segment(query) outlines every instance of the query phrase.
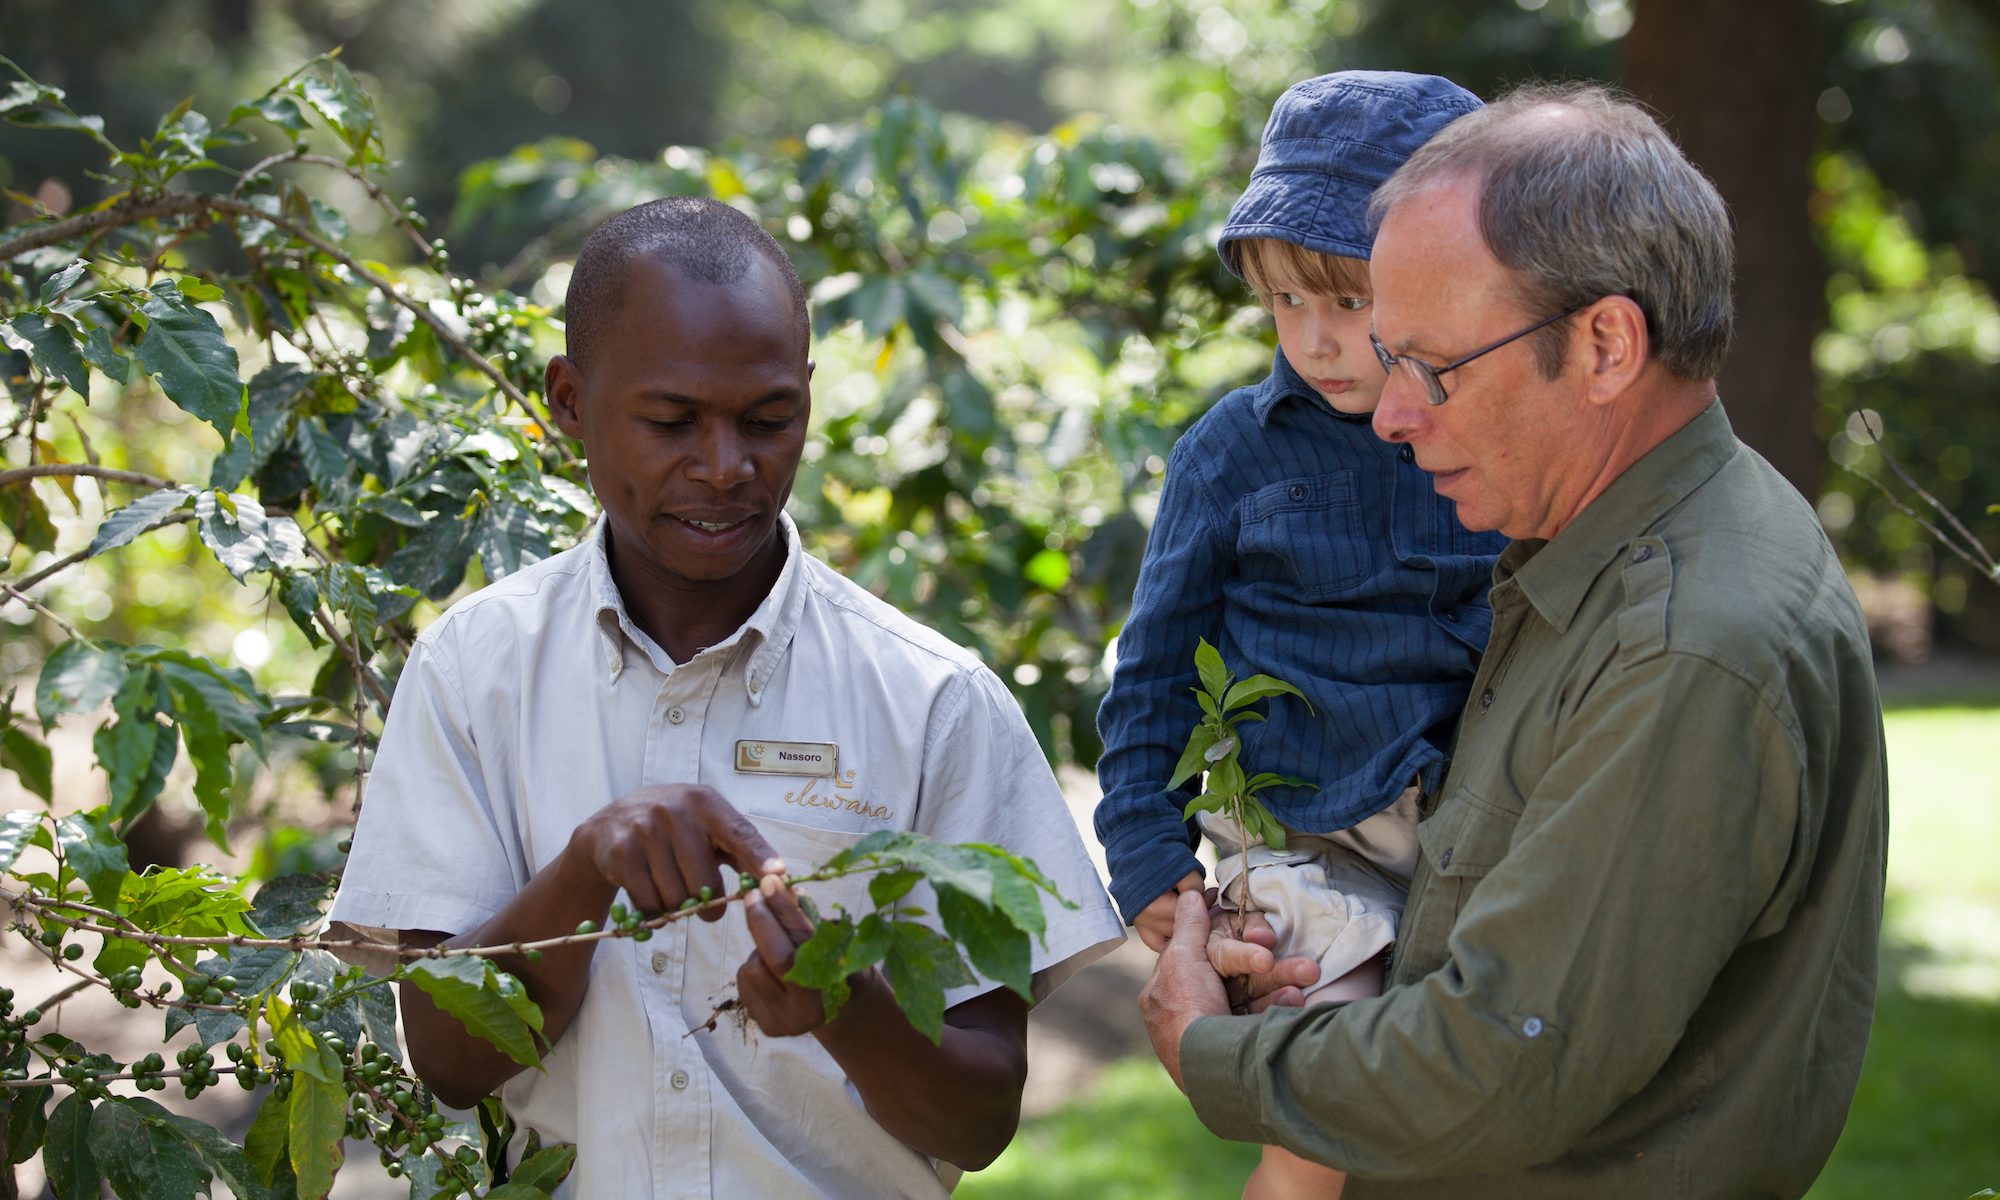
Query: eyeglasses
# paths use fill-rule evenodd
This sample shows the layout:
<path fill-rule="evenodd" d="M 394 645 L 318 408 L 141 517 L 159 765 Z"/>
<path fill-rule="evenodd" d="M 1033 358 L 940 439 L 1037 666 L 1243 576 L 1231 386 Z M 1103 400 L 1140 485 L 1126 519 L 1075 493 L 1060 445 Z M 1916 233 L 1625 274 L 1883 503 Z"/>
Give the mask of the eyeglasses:
<path fill-rule="evenodd" d="M 1440 378 L 1445 373 L 1454 370 L 1579 311 L 1590 302 L 1585 302 L 1568 308 L 1442 366 L 1435 366 L 1407 355 L 1399 356 L 1391 353 L 1371 330 L 1369 340 L 1386 374 L 1392 373 L 1398 365 L 1406 368 L 1412 379 L 1425 389 L 1428 402 L 1431 406 L 1443 405 L 1448 398 Z"/>

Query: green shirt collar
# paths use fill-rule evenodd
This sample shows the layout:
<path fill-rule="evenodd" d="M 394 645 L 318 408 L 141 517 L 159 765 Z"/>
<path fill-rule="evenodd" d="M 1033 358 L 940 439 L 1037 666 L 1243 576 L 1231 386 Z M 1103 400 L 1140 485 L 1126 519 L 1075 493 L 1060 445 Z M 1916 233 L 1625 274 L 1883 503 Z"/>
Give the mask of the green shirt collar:
<path fill-rule="evenodd" d="M 1719 399 L 1627 469 L 1553 539 L 1516 541 L 1501 555 L 1494 572 L 1496 588 L 1511 578 L 1541 617 L 1559 632 L 1566 631 L 1592 585 L 1612 558 L 1716 472 L 1736 451 L 1738 444 Z"/>

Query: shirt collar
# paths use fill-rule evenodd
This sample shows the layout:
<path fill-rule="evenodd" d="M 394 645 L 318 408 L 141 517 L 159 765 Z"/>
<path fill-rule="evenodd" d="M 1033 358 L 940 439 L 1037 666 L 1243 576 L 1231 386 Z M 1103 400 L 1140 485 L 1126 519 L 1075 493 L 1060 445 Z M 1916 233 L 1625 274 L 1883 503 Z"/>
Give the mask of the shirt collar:
<path fill-rule="evenodd" d="M 1371 414 L 1345 414 L 1335 409 L 1306 382 L 1289 363 L 1281 348 L 1274 352 L 1272 371 L 1257 385 L 1251 403 L 1253 414 L 1260 426 L 1267 425 L 1272 411 L 1280 401 L 1291 399 L 1306 403 L 1348 423 L 1365 424 L 1372 421 Z"/>
<path fill-rule="evenodd" d="M 1551 540 L 1520 540 L 1507 547 L 1495 569 L 1496 585 L 1511 576 L 1537 612 L 1559 632 L 1565 632 L 1599 573 L 1641 532 L 1652 527 L 1668 511 L 1710 478 L 1737 451 L 1738 443 L 1719 400 L 1634 463 Z"/>
<path fill-rule="evenodd" d="M 751 647 L 742 657 L 746 690 L 753 705 L 761 703 L 762 692 L 795 635 L 805 603 L 807 588 L 802 547 L 796 526 L 789 514 L 781 511 L 777 530 L 786 547 L 786 561 L 773 587 L 750 617 L 729 637 L 699 652 L 696 657 L 735 653 L 740 647 Z M 633 623 L 609 569 L 607 550 L 607 521 L 601 516 L 589 535 L 587 572 L 607 680 L 615 684 L 624 669 L 626 641 L 648 656 L 663 675 L 671 675 L 677 666 L 650 637 Z"/>

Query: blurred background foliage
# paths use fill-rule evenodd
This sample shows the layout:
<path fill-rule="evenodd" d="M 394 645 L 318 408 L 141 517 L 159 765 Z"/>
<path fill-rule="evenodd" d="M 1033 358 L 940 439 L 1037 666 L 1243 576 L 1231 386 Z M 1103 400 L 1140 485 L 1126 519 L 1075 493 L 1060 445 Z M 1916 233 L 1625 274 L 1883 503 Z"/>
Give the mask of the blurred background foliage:
<path fill-rule="evenodd" d="M 665 193 L 709 193 L 754 210 L 791 251 L 813 291 L 817 358 L 815 426 L 793 506 L 812 547 L 852 577 L 981 652 L 1014 688 L 1051 756 L 1088 767 L 1097 754 L 1092 718 L 1132 589 L 1168 447 L 1217 396 L 1266 369 L 1269 323 L 1212 252 L 1274 96 L 1295 79 L 1350 66 L 1443 72 L 1485 95 L 1535 76 L 1625 81 L 1650 17 L 1669 10 L 1717 47 L 1689 73 L 1729 68 L 1730 4 L 1636 0 L 694 0 L 681 3 L 526 0 L 9 0 L 0 11 L 0 51 L 133 146 L 184 98 L 214 119 L 334 46 L 375 105 L 389 205 L 346 172 L 293 163 L 273 170 L 313 200 L 313 225 L 467 336 L 516 387 L 538 391 L 574 247 L 603 215 Z M 1799 49 L 1770 70 L 1805 76 L 1804 170 L 1752 178 L 1771 194 L 1730 194 L 1740 213 L 1770 205 L 1799 219 L 1810 253 L 1777 301 L 1799 328 L 1804 402 L 1781 411 L 1806 448 L 1763 447 L 1813 498 L 1871 605 L 1885 655 L 2000 651 L 2000 593 L 1868 482 L 1891 481 L 1868 428 L 1989 546 L 2000 546 L 2000 416 L 1992 379 L 2000 354 L 2000 11 L 1988 0 L 1759 0 Z M 207 304 L 241 351 L 245 376 L 287 360 L 312 380 L 260 376 L 249 416 L 283 448 L 242 464 L 270 511 L 339 516 L 310 530 L 343 559 L 381 571 L 358 586 L 385 619 L 372 664 L 392 682 L 406 636 L 469 588 L 573 539 L 590 506 L 534 419 L 338 264 L 304 255 L 321 321 L 310 355 L 260 349 L 253 331 L 273 314 L 255 288 Z M 265 770 L 235 772 L 228 804 L 257 833 L 249 877 L 329 866 L 358 762 L 341 726 L 370 728 L 352 671 L 295 625 L 276 571 L 238 587 L 191 521 L 167 526 L 52 577 L 32 594 L 98 640 L 171 645 L 251 672 L 295 733 L 265 742 Z M 98 382 L 39 424 L 27 418 L 27 355 L 12 345 L 0 467 L 87 460 L 198 486 L 231 474 L 223 436 L 151 387 Z M 0 226 L 86 209 L 108 194 L 103 149 L 88 136 L 0 124 Z M 0 581 L 20 582 L 86 545 L 126 488 L 45 477 L 0 490 Z M 23 604 L 0 603 L 0 694 L 30 681 L 64 632 Z M 222 238 L 175 244 L 169 270 L 230 277 L 252 265 Z M 162 800 L 185 839 L 199 826 L 180 766 Z M 1793 353 L 1756 336 L 1763 303 L 1746 312 L 1738 362 Z M 238 167 L 290 144 L 251 120 Z M 170 186 L 226 192 L 233 177 L 195 167 Z M 63 261 L 13 263 L 25 298 Z M 1768 401 L 1725 389 L 1739 427 Z M 335 471 L 318 434 L 341 436 L 351 460 Z M 402 210 L 431 218 L 419 237 L 398 222 Z M 315 146 L 345 156 L 320 122 Z M 1723 111 L 1753 127 L 1773 113 Z M 384 445 L 348 433 L 387 427 Z"/>
<path fill-rule="evenodd" d="M 3 50 L 82 112 L 102 114 L 114 138 L 143 130 L 184 96 L 213 111 L 334 45 L 376 102 L 394 193 L 435 218 L 460 271 L 523 307 L 524 362 L 553 352 L 567 256 L 596 219 L 652 195 L 704 191 L 753 208 L 792 248 L 815 294 L 820 357 L 818 430 L 795 505 L 817 549 L 871 587 L 980 649 L 1012 681 L 1051 752 L 1088 765 L 1095 753 L 1090 717 L 1128 596 L 1166 447 L 1217 394 L 1261 370 L 1270 333 L 1210 252 L 1216 228 L 1249 168 L 1268 102 L 1288 83 L 1324 69 L 1390 65 L 1446 73 L 1485 94 L 1530 77 L 1620 78 L 1638 10 L 1627 0 L 1016 0 L 979 6 L 952 0 L 697 0 L 681 5 L 452 0 L 412 7 L 371 0 L 12 1 Z M 2000 411 L 1990 395 L 2000 322 L 1992 297 L 2000 194 L 2000 17 L 1978 0 L 1799 2 L 1799 44 L 1818 76 L 1811 178 L 1802 182 L 1825 285 L 1796 297 L 1812 314 L 1817 460 L 1855 469 L 1824 474 L 1820 510 L 1855 569 L 1903 584 L 1901 654 L 1924 655 L 1931 603 L 1947 642 L 2000 648 L 2000 600 L 1865 481 L 1884 472 L 1854 413 L 1879 413 L 1886 443 L 1991 545 L 2000 527 L 1985 505 L 2000 498 Z M 119 560 L 90 564 L 61 584 L 109 636 L 174 636 L 221 658 L 281 657 L 288 632 L 258 619 L 259 600 L 203 584 L 193 540 L 171 529 Z M 0 181 L 12 191 L 10 222 L 96 201 L 99 150 L 87 139 L 0 127 Z M 357 251 L 421 277 L 429 265 L 355 180 L 321 171 L 310 183 Z M 211 448 L 172 407 L 136 394 L 91 410 L 179 479 Z M 12 638 L 0 668 L 16 674 L 39 655 Z"/>

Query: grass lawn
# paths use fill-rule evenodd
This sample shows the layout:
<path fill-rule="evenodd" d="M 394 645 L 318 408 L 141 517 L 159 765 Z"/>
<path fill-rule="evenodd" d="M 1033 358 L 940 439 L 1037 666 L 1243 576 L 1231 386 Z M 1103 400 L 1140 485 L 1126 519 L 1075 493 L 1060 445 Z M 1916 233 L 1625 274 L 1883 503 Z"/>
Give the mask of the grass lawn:
<path fill-rule="evenodd" d="M 1863 1076 L 1845 1133 L 1811 1198 L 1825 1200 L 1895 1197 L 1960 1200 L 1985 1187 L 2000 1189 L 2000 869 L 2000 703 L 1979 707 L 1911 707 L 1892 710 L 1887 719 L 1891 780 L 1890 893 L 1878 1011 Z M 995 1166 L 967 1178 L 956 1193 L 963 1200 L 1171 1200 L 1234 1196 L 1257 1157 L 1256 1147 L 1218 1140 L 1201 1126 L 1159 1066 L 1148 1057 L 1117 1064 L 1088 1092 L 1060 1110 L 1030 1122 Z"/>

